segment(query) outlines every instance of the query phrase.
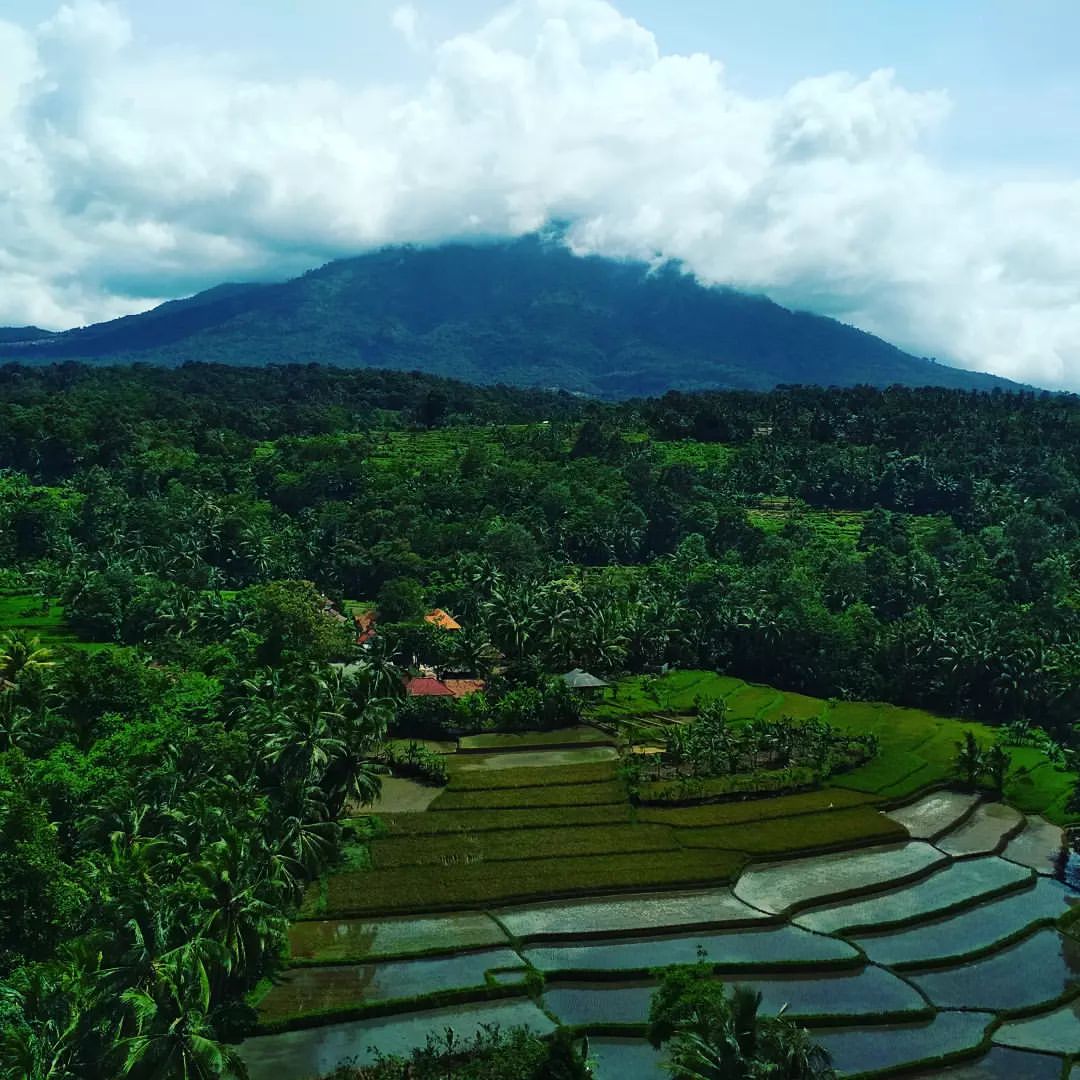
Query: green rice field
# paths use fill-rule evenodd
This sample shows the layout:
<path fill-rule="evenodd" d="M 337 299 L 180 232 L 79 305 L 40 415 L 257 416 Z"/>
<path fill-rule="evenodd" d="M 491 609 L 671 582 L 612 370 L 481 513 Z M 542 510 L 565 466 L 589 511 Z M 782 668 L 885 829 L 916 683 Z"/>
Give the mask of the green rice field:
<path fill-rule="evenodd" d="M 42 610 L 40 595 L 29 592 L 0 593 L 0 631 L 17 630 L 39 637 L 42 645 L 47 648 L 69 647 L 87 651 L 98 651 L 112 647 L 108 644 L 83 641 L 66 624 L 62 607 L 55 602 L 50 604 L 47 612 Z"/>
<path fill-rule="evenodd" d="M 310 890 L 291 936 L 292 965 L 259 1000 L 262 1033 L 241 1046 L 253 1080 L 275 1080 L 312 1062 L 361 1053 L 373 1040 L 416 1031 L 457 1009 L 476 1023 L 506 1015 L 535 1017 L 590 1033 L 602 1043 L 597 1080 L 665 1076 L 642 1036 L 657 969 L 704 954 L 724 980 L 747 983 L 762 992 L 766 1012 L 786 1007 L 832 1051 L 840 1076 L 879 1076 L 899 1070 L 964 1080 L 982 1069 L 1051 1064 L 1058 1077 L 1080 1050 L 1080 1027 L 1069 1010 L 1078 991 L 1076 944 L 1064 931 L 1078 899 L 1053 878 L 1071 775 L 1029 750 L 1017 754 L 1003 805 L 941 790 L 950 778 L 955 744 L 969 728 L 989 743 L 989 728 L 879 703 L 828 702 L 705 672 L 678 672 L 660 679 L 627 679 L 590 713 L 596 727 L 481 740 L 448 755 L 450 782 L 426 810 L 383 815 L 365 863 L 333 873 Z M 852 733 L 875 732 L 882 746 L 879 756 L 817 788 L 772 796 L 669 805 L 631 801 L 615 760 L 595 760 L 596 748 L 642 736 L 636 719 L 675 723 L 711 697 L 725 697 L 734 724 L 760 717 L 820 717 Z"/>

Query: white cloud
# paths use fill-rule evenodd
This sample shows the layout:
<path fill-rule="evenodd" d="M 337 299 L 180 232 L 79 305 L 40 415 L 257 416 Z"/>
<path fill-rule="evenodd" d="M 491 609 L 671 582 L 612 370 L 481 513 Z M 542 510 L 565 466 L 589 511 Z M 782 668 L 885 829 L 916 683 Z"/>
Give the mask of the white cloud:
<path fill-rule="evenodd" d="M 393 27 L 404 39 L 409 46 L 415 49 L 423 48 L 424 42 L 420 28 L 420 13 L 414 5 L 407 3 L 395 7 L 391 14 L 391 23 Z"/>
<path fill-rule="evenodd" d="M 316 80 L 253 81 L 225 62 L 191 55 L 149 55 L 117 6 L 79 0 L 35 30 L 0 24 L 0 325 L 36 321 L 54 327 L 117 315 L 221 279 L 289 274 L 319 261 L 390 242 L 526 232 L 554 218 L 570 222 L 569 242 L 579 251 L 681 259 L 701 280 L 765 291 L 779 300 L 847 319 L 918 351 L 1049 386 L 1080 387 L 1080 181 L 1001 183 L 946 170 L 926 155 L 927 135 L 949 117 L 946 94 L 908 92 L 888 70 L 861 77 L 834 73 L 803 80 L 778 98 L 753 99 L 732 90 L 716 58 L 662 54 L 652 34 L 603 0 L 520 0 L 474 31 L 422 46 L 429 77 L 418 90 L 376 85 L 360 90 Z M 423 42 L 421 14 L 407 3 L 391 14 L 396 29 L 414 44 Z"/>

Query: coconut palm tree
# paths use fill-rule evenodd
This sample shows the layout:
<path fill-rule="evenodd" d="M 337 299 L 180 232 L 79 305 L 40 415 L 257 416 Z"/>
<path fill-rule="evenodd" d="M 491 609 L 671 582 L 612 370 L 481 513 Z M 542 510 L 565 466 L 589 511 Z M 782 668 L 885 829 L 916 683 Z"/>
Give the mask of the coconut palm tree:
<path fill-rule="evenodd" d="M 43 646 L 39 636 L 29 634 L 26 630 L 14 629 L 6 632 L 0 639 L 0 678 L 15 684 L 24 673 L 44 670 L 54 666 L 51 650 Z"/>
<path fill-rule="evenodd" d="M 982 772 L 990 779 L 992 790 L 1000 796 L 1003 792 L 1007 776 L 1011 765 L 1011 758 L 1000 743 L 993 745 L 982 757 Z"/>
<path fill-rule="evenodd" d="M 219 1080 L 247 1075 L 234 1049 L 217 1042 L 209 1016 L 211 1005 L 210 983 L 200 968 L 189 964 L 183 954 L 177 953 L 163 969 L 156 984 L 146 988 L 131 988 L 121 993 L 121 1000 L 128 1010 L 136 1032 L 120 1042 L 119 1049 L 124 1053 L 121 1073 L 144 1080 L 171 1080 L 176 1076 L 188 1080 Z"/>
<path fill-rule="evenodd" d="M 984 766 L 982 749 L 979 745 L 973 732 L 969 730 L 965 732 L 963 741 L 957 743 L 957 752 L 954 762 L 954 769 L 964 780 L 968 787 L 974 789 Z"/>

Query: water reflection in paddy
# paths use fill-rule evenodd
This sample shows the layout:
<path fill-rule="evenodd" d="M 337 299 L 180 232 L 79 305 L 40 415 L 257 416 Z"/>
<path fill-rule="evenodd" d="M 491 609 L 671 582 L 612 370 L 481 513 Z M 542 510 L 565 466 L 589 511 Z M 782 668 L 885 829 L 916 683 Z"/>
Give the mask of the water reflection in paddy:
<path fill-rule="evenodd" d="M 663 1080 L 671 1075 L 661 1066 L 667 1055 L 665 1051 L 656 1049 L 643 1039 L 608 1037 L 589 1037 L 589 1057 L 596 1062 L 596 1080 Z"/>
<path fill-rule="evenodd" d="M 516 953 L 507 948 L 428 959 L 387 962 L 375 965 L 343 965 L 296 968 L 286 973 L 279 984 L 273 987 L 263 1000 L 259 1010 L 265 1019 L 344 1008 L 385 1000 L 418 997 L 452 989 L 484 987 L 486 973 L 495 969 L 522 968 L 522 961 Z"/>
<path fill-rule="evenodd" d="M 700 947 L 706 959 L 717 966 L 732 967 L 748 965 L 765 966 L 779 964 L 818 963 L 857 959 L 857 950 L 839 940 L 818 935 L 790 926 L 781 926 L 675 936 L 623 939 L 555 947 L 537 947 L 525 949 L 524 954 L 531 964 L 544 971 L 571 970 L 644 970 L 656 967 L 695 962 Z"/>
<path fill-rule="evenodd" d="M 507 943 L 507 936 L 490 917 L 484 914 L 464 912 L 437 916 L 376 919 L 338 919 L 296 922 L 289 930 L 290 948 L 293 959 L 332 962 L 358 961 L 390 956 L 401 956 L 439 950 L 446 951 Z"/>
<path fill-rule="evenodd" d="M 937 842 L 938 847 L 949 854 L 959 856 L 991 853 L 1002 848 L 1010 835 L 1023 825 L 1025 819 L 1019 811 L 1005 803 L 987 803 L 979 806 L 966 822 Z"/>
<path fill-rule="evenodd" d="M 786 1006 L 786 1015 L 804 1017 L 841 1015 L 855 1017 L 892 1013 L 915 1013 L 927 1010 L 926 1002 L 912 987 L 883 969 L 870 966 L 861 971 L 804 977 L 786 975 L 724 980 L 731 985 L 748 986 L 762 993 L 762 1010 L 768 1014 L 776 1014 Z M 543 997 L 548 1009 L 568 1025 L 613 1024 L 641 1024 L 647 1020 L 651 995 L 657 986 L 653 981 L 641 981 L 621 983 L 589 982 L 549 982 Z"/>
<path fill-rule="evenodd" d="M 959 862 L 948 866 L 915 883 L 862 899 L 852 900 L 806 911 L 794 917 L 795 924 L 823 933 L 833 933 L 849 928 L 882 926 L 936 913 L 999 891 L 1031 881 L 1034 876 L 1029 869 L 994 857 Z"/>
<path fill-rule="evenodd" d="M 1006 1022 L 994 1034 L 993 1041 L 997 1044 L 1047 1053 L 1070 1055 L 1080 1055 L 1080 1001 L 1076 1001 L 1035 1017 Z"/>
<path fill-rule="evenodd" d="M 485 1025 L 497 1025 L 501 1027 L 525 1026 L 543 1035 L 555 1029 L 553 1023 L 529 1000 L 516 1000 L 482 1003 L 364 1020 L 247 1039 L 238 1049 L 247 1067 L 250 1080 L 279 1080 L 326 1075 L 343 1061 L 354 1058 L 360 1063 L 373 1061 L 375 1045 L 385 1054 L 406 1054 L 415 1046 L 423 1045 L 429 1032 L 440 1032 L 450 1025 L 461 1038 L 470 1038 Z"/>
<path fill-rule="evenodd" d="M 572 937 L 590 934 L 658 931 L 667 928 L 677 929 L 681 926 L 736 925 L 755 922 L 768 917 L 736 899 L 729 887 L 714 889 L 602 897 L 594 899 L 546 903 L 527 907 L 508 908 L 495 913 L 498 919 L 514 937 L 524 939 L 540 937 Z"/>
<path fill-rule="evenodd" d="M 851 939 L 877 963 L 912 965 L 978 951 L 1016 934 L 1033 922 L 1060 917 L 1076 899 L 1057 882 L 1039 878 L 1031 888 L 986 901 L 961 912 L 894 932 L 861 936 Z"/>
<path fill-rule="evenodd" d="M 897 1024 L 872 1027 L 824 1029 L 814 1033 L 814 1038 L 830 1052 L 835 1067 L 840 1074 L 855 1074 L 896 1068 L 906 1063 L 937 1058 L 975 1048 L 981 1043 L 987 1028 L 994 1019 L 993 1014 L 976 1012 L 941 1012 L 932 1020 L 909 1024 Z"/>
<path fill-rule="evenodd" d="M 915 841 L 908 843 L 795 859 L 749 867 L 736 884 L 735 895 L 749 904 L 772 913 L 783 913 L 791 909 L 859 890 L 886 888 L 890 882 L 916 876 L 946 861 L 946 856 L 929 844 Z"/>
<path fill-rule="evenodd" d="M 908 977 L 938 1006 L 1001 1010 L 1016 1010 L 1057 999 L 1074 985 L 1080 969 L 1080 944 L 1052 929 L 1043 929 L 1026 939 L 983 958 L 962 965 Z"/>
<path fill-rule="evenodd" d="M 999 1047 L 995 1047 L 976 1061 L 909 1075 L 909 1080 L 1005 1080 L 1061 1080 L 1062 1063 L 1060 1058 Z"/>

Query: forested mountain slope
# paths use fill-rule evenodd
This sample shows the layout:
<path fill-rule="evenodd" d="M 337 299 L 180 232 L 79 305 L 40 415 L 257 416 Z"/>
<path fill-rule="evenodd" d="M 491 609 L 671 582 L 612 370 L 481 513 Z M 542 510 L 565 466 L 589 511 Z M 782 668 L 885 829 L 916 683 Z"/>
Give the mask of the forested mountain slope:
<path fill-rule="evenodd" d="M 659 393 L 669 389 L 768 388 L 781 384 L 937 386 L 988 389 L 1013 385 L 993 376 L 959 370 L 912 356 L 878 338 L 831 319 L 788 310 L 764 298 L 724 289 L 706 289 L 673 266 L 654 272 L 638 263 L 576 257 L 560 245 L 532 237 L 512 242 L 419 249 L 395 248 L 332 263 L 281 285 L 224 285 L 144 313 L 29 342 L 25 333 L 0 331 L 0 359 L 38 363 L 64 358 L 172 364 L 191 361 L 249 364 L 322 362 L 345 366 L 415 370 L 477 382 L 552 387 L 614 399 Z"/>

